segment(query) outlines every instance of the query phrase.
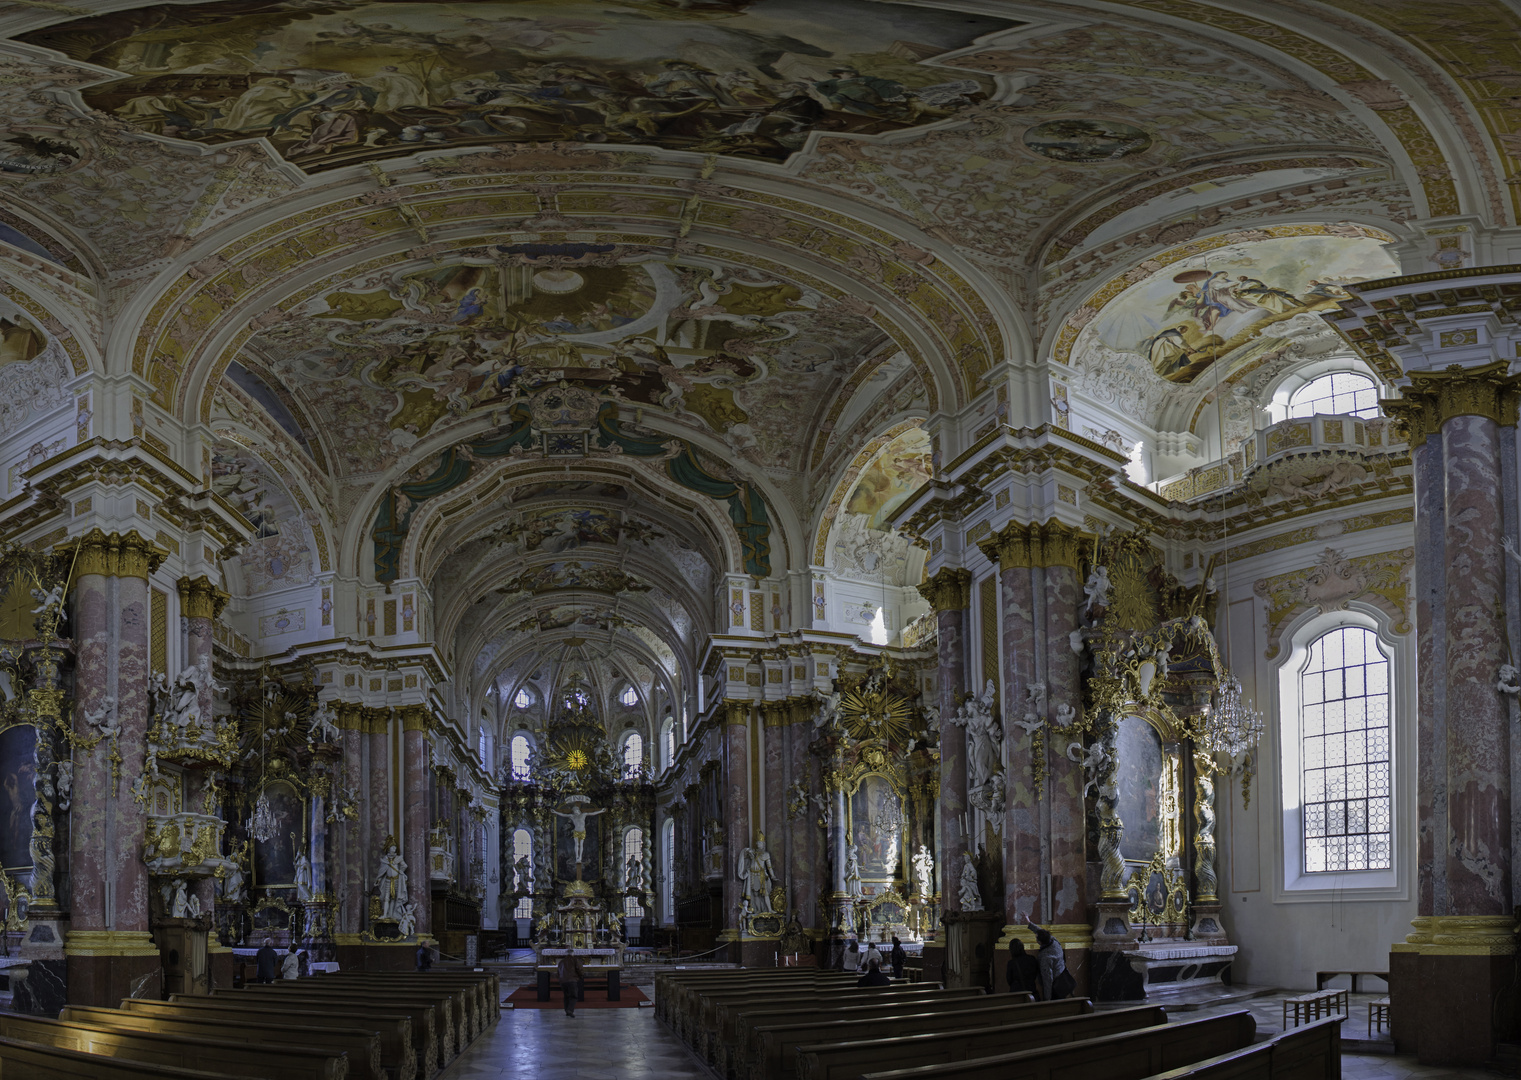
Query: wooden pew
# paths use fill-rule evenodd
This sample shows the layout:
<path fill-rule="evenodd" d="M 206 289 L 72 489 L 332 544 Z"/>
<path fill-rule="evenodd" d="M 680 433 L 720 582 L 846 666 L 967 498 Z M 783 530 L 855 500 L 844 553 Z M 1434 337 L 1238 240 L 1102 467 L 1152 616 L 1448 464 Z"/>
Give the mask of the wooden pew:
<path fill-rule="evenodd" d="M 1250 1046 L 1255 1033 L 1255 1023 L 1249 1012 L 1241 1011 L 1188 1022 L 1167 1024 L 1114 1035 L 1014 1053 L 974 1058 L 946 1063 L 863 1073 L 863 1080 L 1060 1080 L 1067 1077 L 1092 1074 L 1108 1080 L 1138 1080 Z M 799 1059 L 802 1063 L 807 1048 L 799 1048 Z"/>
<path fill-rule="evenodd" d="M 262 1002 L 283 1006 L 291 1011 L 304 1012 L 323 1007 L 356 1011 L 372 1009 L 412 1017 L 414 1030 L 420 1034 L 413 1042 L 418 1048 L 419 1065 L 426 1061 L 426 1075 L 430 1077 L 446 1063 L 443 1042 L 445 1031 L 439 1006 L 431 1002 L 418 1000 L 406 995 L 358 991 L 322 992 L 297 989 L 283 990 L 275 984 L 248 986 L 238 990 L 215 990 L 212 995 L 233 1001 Z M 177 1000 L 184 995 L 173 995 L 170 1000 Z"/>
<path fill-rule="evenodd" d="M 375 986 L 383 988 L 416 986 L 426 989 L 441 987 L 460 991 L 466 1011 L 467 1028 L 466 1039 L 472 1041 L 500 1016 L 499 981 L 497 976 L 486 973 L 457 973 L 451 972 L 434 973 L 334 972 L 313 975 L 325 985 Z"/>
<path fill-rule="evenodd" d="M 183 1069 L 208 1070 L 257 1080 L 274 1075 L 287 1080 L 348 1080 L 349 1064 L 346 1052 L 301 1045 L 297 1040 L 240 1042 L 203 1034 L 200 1038 L 164 1033 L 141 1033 L 90 1024 L 28 1016 L 0 1015 L 0 1037 L 46 1046 Z"/>
<path fill-rule="evenodd" d="M 938 987 L 902 984 L 902 988 L 862 988 L 830 995 L 816 1002 L 803 1005 L 793 1001 L 777 1002 L 733 1003 L 718 1013 L 718 1026 L 708 1032 L 715 1067 L 723 1076 L 744 1074 L 747 1060 L 744 1054 L 751 1029 L 766 1024 L 819 1021 L 825 1019 L 846 1020 L 880 1018 L 913 1012 L 932 1002 L 967 1002 L 985 999 L 981 988 L 942 989 Z"/>
<path fill-rule="evenodd" d="M 905 984 L 889 987 L 857 987 L 854 980 L 845 980 L 838 983 L 789 988 L 730 986 L 702 993 L 684 1018 L 693 1037 L 692 1041 L 709 1036 L 721 1025 L 729 1005 L 761 1007 L 769 1005 L 800 1008 L 809 1003 L 825 1005 L 854 998 L 863 994 L 877 996 L 892 994 L 922 995 L 929 990 L 939 991 L 940 987 L 911 987 Z"/>
<path fill-rule="evenodd" d="M 227 1074 L 203 1070 L 193 1070 L 108 1057 L 71 1050 L 46 1046 L 0 1037 L 0 1076 L 24 1078 L 28 1080 L 236 1080 Z"/>
<path fill-rule="evenodd" d="M 246 986 L 243 990 L 257 993 L 324 997 L 345 1000 L 361 1000 L 373 1003 L 403 1003 L 409 1006 L 425 1004 L 435 1009 L 438 1058 L 440 1068 L 446 1065 L 469 1040 L 462 1038 L 462 1013 L 468 1010 L 465 993 L 444 986 L 428 987 L 405 984 L 378 983 L 362 985 L 342 982 L 327 984 L 311 979 L 295 980 L 278 980 L 272 984 Z"/>
<path fill-rule="evenodd" d="M 127 999 L 122 1002 L 122 1010 L 153 1015 L 189 1014 L 197 1018 L 324 1027 L 343 1029 L 359 1027 L 376 1033 L 381 1041 L 382 1062 L 400 1080 L 416 1077 L 427 1080 L 437 1072 L 436 1059 L 428 1069 L 428 1056 L 421 1052 L 412 1016 L 399 1011 L 379 1009 L 370 1010 L 334 1009 L 317 1011 L 303 1008 L 293 1003 L 241 1001 L 226 997 L 186 995 L 176 995 L 168 1002 Z"/>
<path fill-rule="evenodd" d="M 286 1022 L 264 1023 L 188 1017 L 183 1014 L 151 1015 L 134 1011 L 66 1005 L 60 1016 L 61 1020 L 148 1034 L 182 1035 L 197 1038 L 231 1039 L 246 1043 L 289 1041 L 299 1045 L 346 1053 L 349 1061 L 349 1080 L 395 1080 L 394 1071 L 388 1074 L 383 1062 L 379 1034 L 364 1028 L 334 1029 L 312 1026 L 294 1026 Z"/>
<path fill-rule="evenodd" d="M 1060 1017 L 1050 1017 L 969 1029 L 935 1030 L 862 1040 L 852 1039 L 798 1047 L 796 1073 L 800 1080 L 852 1080 L 868 1072 L 958 1061 L 997 1054 L 1010 1054 L 1048 1046 L 1067 1044 L 1167 1024 L 1165 1009 L 1154 1005 Z"/>
<path fill-rule="evenodd" d="M 1344 1018 L 1331 1016 L 1280 1035 L 1267 1042 L 1156 1075 L 1149 1080 L 1341 1080 L 1340 1028 Z"/>
<path fill-rule="evenodd" d="M 726 1066 L 717 1060 L 727 1056 L 727 1051 L 742 1044 L 737 1020 L 740 1013 L 771 1014 L 780 1017 L 817 1016 L 853 1006 L 891 1006 L 941 998 L 969 998 L 983 995 L 981 987 L 947 990 L 937 987 L 904 985 L 900 987 L 853 987 L 827 990 L 807 997 L 789 993 L 749 995 L 742 991 L 704 997 L 696 1029 L 696 1049 L 700 1056 L 717 1063 L 721 1074 Z"/>
<path fill-rule="evenodd" d="M 657 1015 L 679 1036 L 689 1041 L 693 1013 L 698 1009 L 701 998 L 706 994 L 741 988 L 750 988 L 757 992 L 775 989 L 812 992 L 817 989 L 854 984 L 854 980 L 845 973 L 812 969 L 763 969 L 759 971 L 731 970 L 686 980 L 668 982 L 663 986 L 657 978 L 656 991 Z"/>
<path fill-rule="evenodd" d="M 1093 1012 L 1088 999 L 1072 998 L 1050 1002 L 1035 1002 L 1029 992 L 919 1003 L 890 1017 L 846 1018 L 844 1013 L 826 1020 L 813 1016 L 798 1022 L 769 1023 L 747 1027 L 744 1064 L 740 1074 L 754 1080 L 775 1076 L 790 1080 L 797 1075 L 796 1050 L 802 1044 L 870 1039 L 932 1031 L 946 1031 L 1080 1015 Z"/>

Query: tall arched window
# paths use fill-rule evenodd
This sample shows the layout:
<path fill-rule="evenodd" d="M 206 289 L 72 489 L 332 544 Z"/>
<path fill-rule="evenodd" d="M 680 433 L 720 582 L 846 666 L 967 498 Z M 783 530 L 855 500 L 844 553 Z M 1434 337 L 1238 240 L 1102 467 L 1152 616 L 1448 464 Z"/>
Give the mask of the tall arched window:
<path fill-rule="evenodd" d="M 643 873 L 642 866 L 643 862 L 644 840 L 642 829 L 634 827 L 626 830 L 623 837 L 623 859 L 625 888 L 630 887 L 630 868 L 633 867 L 641 878 Z M 639 917 L 644 915 L 644 909 L 633 896 L 626 896 L 625 901 L 625 917 Z"/>
<path fill-rule="evenodd" d="M 662 725 L 662 739 L 664 758 L 662 765 L 667 768 L 673 763 L 676 755 L 676 747 L 673 717 L 667 716 Z"/>
<path fill-rule="evenodd" d="M 1313 379 L 1295 391 L 1289 401 L 1288 414 L 1289 418 L 1313 416 L 1317 413 L 1330 414 L 1350 414 L 1369 419 L 1379 417 L 1378 392 L 1373 380 L 1364 375 L 1352 372 L 1334 372 Z"/>
<path fill-rule="evenodd" d="M 519 734 L 514 736 L 511 742 L 512 778 L 518 780 L 528 779 L 529 774 L 529 760 L 531 752 L 531 745 L 526 736 Z"/>
<path fill-rule="evenodd" d="M 513 832 L 513 851 L 514 855 L 513 882 L 514 890 L 524 887 L 530 883 L 521 880 L 518 869 L 519 861 L 525 857 L 531 860 L 532 852 L 532 844 L 531 835 L 527 829 L 519 828 Z M 514 918 L 532 918 L 532 897 L 523 897 L 517 904 L 514 911 Z"/>
<path fill-rule="evenodd" d="M 479 729 L 478 738 L 478 752 L 482 767 L 490 772 L 493 764 L 490 759 L 491 745 L 490 735 L 484 725 Z"/>
<path fill-rule="evenodd" d="M 624 772 L 626 776 L 637 775 L 642 768 L 643 758 L 642 737 L 635 731 L 629 735 L 623 745 L 623 754 Z"/>
<path fill-rule="evenodd" d="M 1331 631 L 1314 640 L 1301 676 L 1301 757 L 1303 808 L 1302 822 L 1304 873 L 1391 869 L 1393 864 L 1389 661 L 1381 654 L 1375 633 L 1362 627 L 1346 626 Z"/>

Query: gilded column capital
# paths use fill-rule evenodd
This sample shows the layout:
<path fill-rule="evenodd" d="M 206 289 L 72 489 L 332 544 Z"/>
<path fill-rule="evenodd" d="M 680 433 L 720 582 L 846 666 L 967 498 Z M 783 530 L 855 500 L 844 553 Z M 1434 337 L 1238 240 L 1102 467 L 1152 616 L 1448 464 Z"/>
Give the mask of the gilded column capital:
<path fill-rule="evenodd" d="M 195 578 L 183 577 L 176 583 L 181 601 L 181 612 L 185 617 L 214 619 L 221 613 L 230 598 L 228 594 L 213 583 L 204 574 Z"/>
<path fill-rule="evenodd" d="M 350 730 L 363 732 L 365 730 L 364 707 L 357 703 L 334 701 L 333 706 L 335 717 L 335 725 L 341 730 Z"/>
<path fill-rule="evenodd" d="M 728 726 L 744 726 L 748 725 L 750 702 L 743 700 L 731 700 L 725 700 L 726 722 Z"/>
<path fill-rule="evenodd" d="M 1081 568 L 1084 533 L 1079 529 L 1053 518 L 1041 527 L 1042 566 L 1048 567 L 1068 567 L 1078 572 Z"/>
<path fill-rule="evenodd" d="M 94 575 L 113 577 L 130 577 L 147 580 L 167 556 L 166 552 L 144 538 L 134 530 L 123 533 L 106 533 L 97 527 L 79 538 L 75 572 L 77 576 Z"/>
<path fill-rule="evenodd" d="M 1027 524 L 1012 522 L 998 532 L 977 544 L 990 561 L 998 562 L 1001 569 L 1028 568 L 1041 565 L 1040 541 L 1037 529 Z"/>
<path fill-rule="evenodd" d="M 1518 421 L 1518 404 L 1521 400 L 1521 376 L 1508 375 L 1509 361 L 1502 360 L 1472 368 L 1453 364 L 1440 372 L 1411 372 L 1411 386 L 1401 389 L 1401 398 L 1382 401 L 1383 412 L 1405 424 L 1411 446 L 1421 445 L 1429 435 L 1436 434 L 1448 420 L 1458 416 L 1481 416 L 1503 426 L 1515 426 Z"/>
<path fill-rule="evenodd" d="M 964 610 L 970 606 L 972 576 L 970 571 L 960 567 L 946 567 L 915 587 L 936 613 Z"/>
<path fill-rule="evenodd" d="M 385 733 L 388 729 L 391 712 L 390 707 L 362 707 L 363 719 L 363 729 L 372 734 Z"/>
<path fill-rule="evenodd" d="M 429 730 L 429 711 L 424 705 L 409 705 L 399 707 L 395 710 L 402 723 L 404 732 L 425 731 Z"/>
<path fill-rule="evenodd" d="M 780 701 L 764 701 L 759 706 L 762 714 L 764 727 L 784 727 L 788 722 L 788 706 L 786 702 Z"/>

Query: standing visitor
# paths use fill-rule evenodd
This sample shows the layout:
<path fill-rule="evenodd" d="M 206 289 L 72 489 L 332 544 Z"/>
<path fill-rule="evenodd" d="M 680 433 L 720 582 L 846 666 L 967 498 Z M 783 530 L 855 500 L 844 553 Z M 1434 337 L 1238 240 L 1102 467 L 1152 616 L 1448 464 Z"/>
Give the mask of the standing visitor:
<path fill-rule="evenodd" d="M 1075 987 L 1075 980 L 1066 968 L 1063 948 L 1047 930 L 1035 924 L 1026 915 L 1022 918 L 1035 935 L 1038 947 L 1036 958 L 1039 964 L 1041 996 L 1042 1000 L 1059 1000 L 1069 997 Z"/>
<path fill-rule="evenodd" d="M 262 984 L 266 983 L 273 984 L 276 978 L 277 967 L 279 958 L 272 945 L 272 938 L 266 936 L 262 946 L 256 954 L 256 980 Z"/>
<path fill-rule="evenodd" d="M 858 971 L 862 969 L 862 959 L 857 941 L 853 939 L 849 942 L 843 958 L 843 971 Z"/>
<path fill-rule="evenodd" d="M 1027 992 L 1038 996 L 1040 988 L 1040 966 L 1036 958 L 1026 952 L 1024 942 L 1016 938 L 1011 941 L 1009 947 L 1010 955 L 1006 968 L 1006 981 L 1010 992 Z"/>
<path fill-rule="evenodd" d="M 862 967 L 869 967 L 874 962 L 879 968 L 883 965 L 884 959 L 883 955 L 875 943 L 868 942 L 868 946 L 867 951 L 862 962 Z"/>
<path fill-rule="evenodd" d="M 420 944 L 416 954 L 416 967 L 419 972 L 425 972 L 430 971 L 432 960 L 431 950 L 427 944 Z"/>
<path fill-rule="evenodd" d="M 899 938 L 895 934 L 892 938 L 893 946 L 890 953 L 890 961 L 893 971 L 893 978 L 902 979 L 906 962 L 906 953 Z"/>
<path fill-rule="evenodd" d="M 300 961 L 296 942 L 291 942 L 287 953 L 281 960 L 281 978 L 289 980 L 300 978 Z"/>
<path fill-rule="evenodd" d="M 576 1001 L 581 989 L 584 972 L 581 964 L 570 949 L 557 965 L 557 974 L 564 996 L 564 1009 L 567 1016 L 574 1017 Z"/>

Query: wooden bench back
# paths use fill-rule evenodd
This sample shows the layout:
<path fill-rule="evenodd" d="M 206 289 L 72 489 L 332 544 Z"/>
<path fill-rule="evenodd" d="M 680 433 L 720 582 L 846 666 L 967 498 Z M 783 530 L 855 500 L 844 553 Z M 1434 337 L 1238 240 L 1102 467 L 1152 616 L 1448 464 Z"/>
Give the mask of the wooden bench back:
<path fill-rule="evenodd" d="M 1341 1080 L 1340 1018 L 1326 1018 L 1282 1034 L 1267 1042 L 1159 1074 L 1150 1080 Z"/>
<path fill-rule="evenodd" d="M 132 1032 L 181 1035 L 197 1038 L 229 1039 L 251 1044 L 288 1041 L 295 1044 L 343 1051 L 349 1055 L 349 1080 L 386 1080 L 380 1036 L 364 1028 L 334 1029 L 312 1026 L 295 1026 L 285 1023 L 260 1023 L 204 1017 L 199 1019 L 181 1014 L 156 1015 L 112 1009 L 66 1005 L 60 1016 L 61 1020 Z"/>
<path fill-rule="evenodd" d="M 293 1080 L 347 1080 L 349 1070 L 346 1052 L 303 1046 L 291 1039 L 284 1043 L 251 1042 L 240 1043 L 203 1034 L 200 1038 L 175 1034 L 134 1032 L 97 1025 L 35 1017 L 0 1015 L 0 1037 L 111 1057 L 180 1068 L 219 1071 L 229 1075 L 255 1078 L 276 1075 Z"/>
<path fill-rule="evenodd" d="M 51 1047 L 0 1037 L 0 1076 L 24 1078 L 28 1080 L 235 1080 L 230 1074 L 198 1069 L 194 1070 L 114 1058 L 71 1050 Z"/>
<path fill-rule="evenodd" d="M 862 1073 L 864 1080 L 1074 1080 L 1091 1077 L 1095 1080 L 1138 1080 L 1249 1046 L 1255 1034 L 1255 1023 L 1249 1012 L 1241 1011 L 1193 1021 L 1165 1025 L 1061 1045 L 1008 1054 L 972 1058 L 965 1061 Z"/>
<path fill-rule="evenodd" d="M 268 987 L 253 986 L 237 990 L 215 990 L 211 996 L 241 1003 L 273 1005 L 303 1014 L 318 1008 L 351 1006 L 349 1010 L 373 1008 L 387 1014 L 411 1016 L 415 1032 L 421 1033 L 414 1039 L 420 1061 L 425 1055 L 440 1068 L 453 1053 L 445 1049 L 446 1041 L 452 1043 L 443 1016 L 444 1008 L 428 1002 L 412 1000 L 402 995 L 380 993 L 336 991 L 328 993 L 291 991 L 273 991 Z M 187 995 L 172 995 L 170 1001 L 181 1001 Z"/>
<path fill-rule="evenodd" d="M 966 1029 L 914 1032 L 865 1040 L 853 1039 L 820 1044 L 806 1044 L 798 1046 L 796 1074 L 806 1080 L 852 1078 L 875 1071 L 959 1061 L 1002 1054 L 1010 1054 L 1090 1040 L 1119 1033 L 1135 1032 L 1167 1023 L 1166 1010 L 1156 1005 L 1131 1008 Z"/>

